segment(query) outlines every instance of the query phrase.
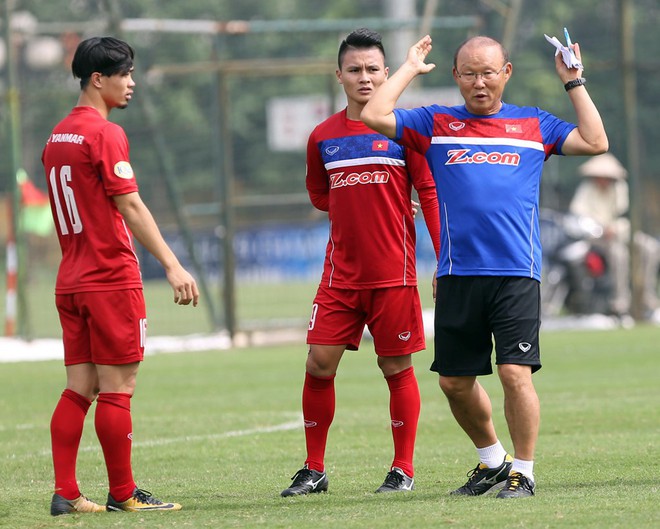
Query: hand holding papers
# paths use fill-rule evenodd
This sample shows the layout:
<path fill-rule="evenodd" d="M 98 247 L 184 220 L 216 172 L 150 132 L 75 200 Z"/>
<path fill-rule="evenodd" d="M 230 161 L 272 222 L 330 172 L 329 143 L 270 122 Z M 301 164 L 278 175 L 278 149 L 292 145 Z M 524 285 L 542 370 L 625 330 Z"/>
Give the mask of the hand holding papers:
<path fill-rule="evenodd" d="M 561 53 L 564 64 L 569 68 L 582 69 L 583 66 L 576 56 L 573 50 L 570 46 L 572 44 L 566 28 L 563 29 L 567 40 L 567 46 L 565 46 L 555 37 L 550 37 L 546 34 L 544 34 L 546 40 L 556 47 L 555 56 Z"/>

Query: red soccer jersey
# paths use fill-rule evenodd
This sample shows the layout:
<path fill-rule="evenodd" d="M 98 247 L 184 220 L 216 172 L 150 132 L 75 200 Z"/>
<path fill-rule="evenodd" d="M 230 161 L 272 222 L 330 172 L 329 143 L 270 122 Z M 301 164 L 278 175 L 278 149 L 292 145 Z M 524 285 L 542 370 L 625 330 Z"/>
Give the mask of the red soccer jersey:
<path fill-rule="evenodd" d="M 86 291 L 106 291 L 142 287 L 141 276 L 131 234 L 111 196 L 136 192 L 138 188 L 129 160 L 129 146 L 123 128 L 105 119 L 93 107 L 76 107 L 53 129 L 42 154 L 52 211 L 62 252 L 62 257 L 56 283 L 56 294 L 68 294 Z"/>
<path fill-rule="evenodd" d="M 434 182 L 426 161 L 422 156 L 373 131 L 361 122 L 347 119 L 345 110 L 332 116 L 315 128 L 309 138 L 307 149 L 307 167 L 306 186 L 313 204 L 329 213 L 330 233 L 321 285 L 346 289 L 359 289 L 417 285 L 415 251 L 416 236 L 411 204 L 411 191 L 413 185 L 419 194 L 424 215 L 437 255 L 439 246 L 439 217 Z"/>

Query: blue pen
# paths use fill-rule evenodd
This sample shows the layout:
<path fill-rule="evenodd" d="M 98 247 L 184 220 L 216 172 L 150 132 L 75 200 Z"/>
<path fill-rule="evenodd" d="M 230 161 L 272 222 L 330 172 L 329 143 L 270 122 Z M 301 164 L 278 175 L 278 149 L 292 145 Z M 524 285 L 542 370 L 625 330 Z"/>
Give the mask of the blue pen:
<path fill-rule="evenodd" d="M 566 27 L 564 27 L 564 33 L 567 44 L 567 47 L 573 56 L 575 56 L 575 53 L 571 46 L 572 44 L 572 40 L 571 42 L 570 36 Z"/>

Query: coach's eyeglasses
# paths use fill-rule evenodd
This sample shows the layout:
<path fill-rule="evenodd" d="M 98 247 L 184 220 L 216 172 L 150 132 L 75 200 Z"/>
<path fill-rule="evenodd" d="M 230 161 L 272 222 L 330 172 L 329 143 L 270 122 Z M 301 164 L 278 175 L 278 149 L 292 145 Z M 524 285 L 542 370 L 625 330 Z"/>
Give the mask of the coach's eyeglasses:
<path fill-rule="evenodd" d="M 506 68 L 506 63 L 502 68 L 497 71 L 489 70 L 479 73 L 470 72 L 458 73 L 458 78 L 465 82 L 468 83 L 474 82 L 479 76 L 485 81 L 489 81 L 493 80 Z"/>

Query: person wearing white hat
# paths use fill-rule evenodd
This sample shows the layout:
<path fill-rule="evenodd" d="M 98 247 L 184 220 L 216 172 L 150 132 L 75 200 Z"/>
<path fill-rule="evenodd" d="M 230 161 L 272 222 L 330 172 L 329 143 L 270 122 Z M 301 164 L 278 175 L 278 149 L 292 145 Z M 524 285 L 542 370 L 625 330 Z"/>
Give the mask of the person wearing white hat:
<path fill-rule="evenodd" d="M 621 317 L 623 323 L 632 321 L 629 315 L 631 307 L 630 256 L 629 246 L 631 234 L 630 220 L 626 217 L 629 206 L 629 191 L 627 181 L 627 171 L 614 155 L 605 153 L 592 158 L 578 167 L 578 174 L 584 178 L 577 188 L 569 208 L 570 212 L 576 215 L 590 217 L 599 223 L 603 229 L 603 236 L 595 242 L 605 253 L 613 284 L 613 291 L 610 303 L 610 311 L 615 315 Z M 636 247 L 640 254 L 644 280 L 642 300 L 646 312 L 651 312 L 657 307 L 656 278 L 660 248 L 656 240 L 644 233 L 637 233 L 634 238 Z"/>

